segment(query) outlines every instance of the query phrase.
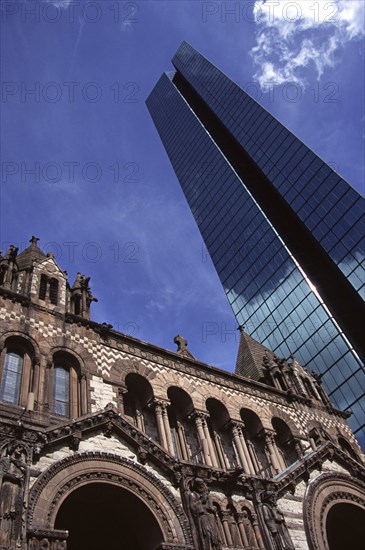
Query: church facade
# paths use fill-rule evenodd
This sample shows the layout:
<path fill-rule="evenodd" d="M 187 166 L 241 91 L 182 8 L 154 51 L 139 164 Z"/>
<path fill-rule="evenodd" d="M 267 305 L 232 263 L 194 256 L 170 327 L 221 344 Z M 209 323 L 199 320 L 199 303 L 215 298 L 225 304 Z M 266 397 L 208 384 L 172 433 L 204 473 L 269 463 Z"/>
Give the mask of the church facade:
<path fill-rule="evenodd" d="M 89 318 L 93 298 L 87 277 L 78 273 L 73 286 L 51 255 L 44 254 L 33 237 L 28 248 L 20 253 L 13 245 L 0 259 L 0 549 L 96 550 L 113 549 L 144 550 L 327 550 L 360 549 L 365 513 L 365 469 L 361 451 L 345 419 L 349 416 L 332 405 L 322 387 L 319 376 L 309 372 L 294 358 L 283 360 L 242 331 L 237 361 L 252 378 L 229 373 L 200 362 L 191 354 L 183 337 L 175 336 L 176 351 L 166 350 L 113 330 L 111 325 L 96 323 Z"/>

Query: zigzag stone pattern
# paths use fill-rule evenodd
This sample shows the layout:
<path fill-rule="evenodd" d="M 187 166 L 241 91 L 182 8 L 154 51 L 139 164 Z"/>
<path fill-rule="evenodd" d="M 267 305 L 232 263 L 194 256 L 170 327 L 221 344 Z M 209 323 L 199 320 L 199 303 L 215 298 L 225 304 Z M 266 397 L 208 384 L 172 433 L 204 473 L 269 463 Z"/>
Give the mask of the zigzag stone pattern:
<path fill-rule="evenodd" d="M 247 346 L 252 345 L 259 379 L 250 379 L 215 368 L 194 358 L 181 334 L 174 338 L 178 351 L 163 349 L 114 330 L 111 326 L 90 320 L 90 305 L 94 300 L 87 276 L 78 273 L 73 286 L 51 256 L 44 255 L 33 236 L 30 247 L 18 255 L 14 246 L 0 258 L 0 506 L 0 549 L 53 550 L 114 547 L 121 536 L 129 550 L 337 550 L 332 541 L 342 536 L 336 528 L 341 513 L 347 523 L 351 515 L 359 519 L 365 507 L 365 473 L 363 455 L 347 423 L 348 414 L 333 407 L 317 379 L 294 359 L 282 360 L 241 332 L 239 360 L 250 355 Z M 348 537 L 348 547 L 356 548 L 356 528 Z M 329 503 L 328 491 L 334 496 Z"/>

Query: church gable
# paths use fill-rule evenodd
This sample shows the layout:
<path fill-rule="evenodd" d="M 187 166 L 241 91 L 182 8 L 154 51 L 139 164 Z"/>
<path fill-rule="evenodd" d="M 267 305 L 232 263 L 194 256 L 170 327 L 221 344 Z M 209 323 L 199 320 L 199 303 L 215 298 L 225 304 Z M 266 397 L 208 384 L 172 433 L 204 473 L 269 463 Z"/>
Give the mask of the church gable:
<path fill-rule="evenodd" d="M 78 272 L 72 287 L 52 256 L 46 256 L 32 237 L 30 246 L 18 256 L 14 246 L 0 258 L 0 406 L 0 483 L 0 548 L 31 550 L 72 550 L 113 547 L 121 539 L 128 550 L 317 550 L 332 531 L 317 520 L 318 513 L 332 513 L 326 503 L 326 491 L 330 490 L 336 523 L 343 510 L 347 518 L 358 513 L 359 498 L 364 495 L 365 472 L 361 452 L 346 421 L 348 414 L 333 407 L 318 378 L 296 362 L 279 358 L 242 334 L 240 362 L 250 370 L 254 362 L 262 375 L 258 381 L 210 367 L 196 359 L 187 348 L 187 341 L 181 336 L 175 337 L 176 353 L 116 332 L 110 325 L 89 320 L 93 298 L 88 277 Z M 337 480 L 346 501 L 346 511 L 335 488 Z"/>

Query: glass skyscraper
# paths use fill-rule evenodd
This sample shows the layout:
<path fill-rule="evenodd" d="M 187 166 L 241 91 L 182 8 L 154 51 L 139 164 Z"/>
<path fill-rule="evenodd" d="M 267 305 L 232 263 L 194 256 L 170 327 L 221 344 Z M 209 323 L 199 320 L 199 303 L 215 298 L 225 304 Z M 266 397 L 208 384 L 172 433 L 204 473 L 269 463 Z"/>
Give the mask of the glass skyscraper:
<path fill-rule="evenodd" d="M 364 351 L 363 335 L 365 282 L 364 227 L 365 201 L 353 188 L 258 103 L 188 44 L 184 41 L 173 58 L 174 72 L 163 74 L 147 100 L 147 105 L 194 216 L 238 322 L 254 338 L 282 357 L 288 358 L 293 353 L 303 364 L 321 374 L 325 389 L 338 408 L 354 412 L 348 423 L 361 439 L 365 424 Z"/>

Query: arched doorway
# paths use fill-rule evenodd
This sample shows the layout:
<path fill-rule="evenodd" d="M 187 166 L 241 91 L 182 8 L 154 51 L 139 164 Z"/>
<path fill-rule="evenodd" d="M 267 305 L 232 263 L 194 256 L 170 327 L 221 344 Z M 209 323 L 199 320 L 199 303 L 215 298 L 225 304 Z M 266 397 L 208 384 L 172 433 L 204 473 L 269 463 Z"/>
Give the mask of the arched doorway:
<path fill-rule="evenodd" d="M 303 510 L 304 522 L 309 550 L 359 550 L 363 548 L 363 526 L 365 522 L 365 484 L 354 476 L 340 472 L 327 472 L 320 475 L 310 482 L 305 493 Z"/>
<path fill-rule="evenodd" d="M 67 546 L 68 550 L 79 550 L 83 548 L 90 550 L 103 550 L 107 548 L 111 550 L 153 550 L 163 542 L 163 537 L 159 525 L 151 512 L 143 502 L 130 491 L 112 484 L 95 482 L 84 485 L 73 491 L 62 504 L 56 516 L 55 528 L 69 531 Z"/>
<path fill-rule="evenodd" d="M 364 535 L 365 513 L 364 509 L 351 503 L 341 503 L 333 505 L 328 513 L 326 523 L 326 530 L 329 550 L 343 550 L 346 548 L 353 550 L 362 550 L 364 543 Z"/>
<path fill-rule="evenodd" d="M 59 538 L 58 534 L 63 534 L 65 530 L 70 531 L 70 549 L 111 550 L 155 550 L 165 548 L 172 543 L 183 548 L 190 548 L 192 538 L 188 520 L 180 503 L 166 485 L 144 466 L 116 454 L 94 451 L 77 453 L 56 462 L 41 474 L 32 487 L 29 496 L 27 529 L 29 540 L 39 540 L 39 533 L 48 533 L 47 537 Z M 89 542 L 84 544 L 83 537 Z"/>

